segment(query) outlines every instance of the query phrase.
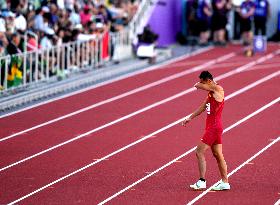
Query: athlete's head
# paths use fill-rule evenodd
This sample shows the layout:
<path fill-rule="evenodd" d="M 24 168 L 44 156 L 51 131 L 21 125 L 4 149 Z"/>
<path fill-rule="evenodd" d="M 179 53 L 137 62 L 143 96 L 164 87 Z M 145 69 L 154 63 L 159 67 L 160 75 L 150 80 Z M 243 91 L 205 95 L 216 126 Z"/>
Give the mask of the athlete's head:
<path fill-rule="evenodd" d="M 200 75 L 199 74 L 200 82 L 206 84 L 213 82 L 213 77 L 211 73 L 207 71 L 202 71 Z"/>

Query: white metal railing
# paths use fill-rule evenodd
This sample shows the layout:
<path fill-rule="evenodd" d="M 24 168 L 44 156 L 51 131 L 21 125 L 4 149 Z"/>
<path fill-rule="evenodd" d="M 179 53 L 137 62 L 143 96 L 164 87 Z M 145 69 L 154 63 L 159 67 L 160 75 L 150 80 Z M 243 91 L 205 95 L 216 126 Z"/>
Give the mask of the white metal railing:
<path fill-rule="evenodd" d="M 143 32 L 143 29 L 146 25 L 156 5 L 158 1 L 159 0 L 142 0 L 140 4 L 136 13 L 131 21 L 130 20 L 129 27 L 131 32 L 130 34 L 132 39 L 134 40 L 137 36 L 137 34 L 139 34 Z"/>
<path fill-rule="evenodd" d="M 93 39 L 85 41 L 77 41 L 60 45 L 47 49 L 39 49 L 9 56 L 0 57 L 0 64 L 1 94 L 8 92 L 15 89 L 24 88 L 35 85 L 39 82 L 49 81 L 58 77 L 61 78 L 68 74 L 86 69 L 93 69 L 98 67 L 111 60 L 114 55 L 115 50 L 119 47 L 130 47 L 131 43 L 129 36 L 129 30 L 126 29 L 117 33 L 105 34 L 101 37 L 97 37 Z M 128 56 L 132 54 L 128 50 L 123 55 Z"/>
<path fill-rule="evenodd" d="M 2 94 L 18 88 L 23 88 L 34 85 L 39 82 L 48 81 L 54 77 L 61 77 L 83 69 L 91 69 L 96 68 L 111 60 L 121 60 L 130 57 L 132 53 L 131 45 L 137 34 L 141 33 L 151 15 L 154 8 L 158 1 L 159 0 L 142 0 L 135 15 L 125 30 L 117 33 L 110 33 L 109 36 L 105 36 L 85 41 L 78 41 L 64 44 L 47 49 L 38 49 L 31 51 L 27 51 L 27 45 L 24 53 L 8 56 L 0 57 L 0 94 Z M 34 33 L 29 32 L 28 34 L 33 36 L 38 43 L 38 36 Z M 27 33 L 24 38 L 26 43 L 27 43 Z"/>
<path fill-rule="evenodd" d="M 33 32 L 28 30 L 28 31 L 25 32 L 24 37 L 25 46 L 24 48 L 24 52 L 28 51 L 28 48 L 31 48 L 31 50 L 34 50 L 38 48 L 33 46 L 35 45 L 30 45 L 28 42 L 28 35 L 32 36 L 33 37 L 34 37 L 36 44 L 36 46 L 38 46 L 39 38 L 37 34 Z"/>

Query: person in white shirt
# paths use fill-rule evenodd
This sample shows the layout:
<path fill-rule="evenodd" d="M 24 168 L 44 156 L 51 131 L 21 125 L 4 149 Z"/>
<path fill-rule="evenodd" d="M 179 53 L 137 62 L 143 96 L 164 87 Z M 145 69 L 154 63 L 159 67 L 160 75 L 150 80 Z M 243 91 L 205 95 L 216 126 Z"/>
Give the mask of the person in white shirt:
<path fill-rule="evenodd" d="M 67 11 L 69 12 L 70 18 L 69 18 L 72 24 L 73 25 L 77 25 L 81 23 L 80 15 L 79 15 L 77 6 L 74 6 L 74 8 L 68 8 Z"/>
<path fill-rule="evenodd" d="M 18 11 L 17 10 L 16 16 L 14 21 L 16 30 L 18 30 L 25 31 L 27 27 L 27 22 L 25 17 Z"/>
<path fill-rule="evenodd" d="M 44 36 L 41 40 L 40 42 L 41 48 L 52 48 L 53 46 L 53 44 L 52 39 L 54 34 L 55 34 L 54 30 L 48 27 L 44 29 Z"/>
<path fill-rule="evenodd" d="M 6 24 L 4 19 L 0 17 L 0 32 L 4 32 L 2 33 L 6 32 Z"/>

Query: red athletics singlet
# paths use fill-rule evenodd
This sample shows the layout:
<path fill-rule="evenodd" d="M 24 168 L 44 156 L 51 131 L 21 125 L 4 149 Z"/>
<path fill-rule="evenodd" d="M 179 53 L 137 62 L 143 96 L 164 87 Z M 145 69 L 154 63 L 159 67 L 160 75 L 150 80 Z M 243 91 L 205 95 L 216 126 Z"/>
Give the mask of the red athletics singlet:
<path fill-rule="evenodd" d="M 201 141 L 210 146 L 214 144 L 220 144 L 222 143 L 221 136 L 223 131 L 221 118 L 222 112 L 224 105 L 224 100 L 221 102 L 216 101 L 214 97 L 213 96 L 213 92 L 209 92 L 208 95 L 206 106 L 207 117 L 206 121 L 206 125 L 205 132 L 201 140 Z"/>

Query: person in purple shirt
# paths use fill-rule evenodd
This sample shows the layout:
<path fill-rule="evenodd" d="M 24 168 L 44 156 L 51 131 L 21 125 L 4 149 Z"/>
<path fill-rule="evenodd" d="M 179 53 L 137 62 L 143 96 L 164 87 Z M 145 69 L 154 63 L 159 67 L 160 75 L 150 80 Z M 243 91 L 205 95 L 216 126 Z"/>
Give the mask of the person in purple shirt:
<path fill-rule="evenodd" d="M 240 30 L 241 32 L 244 45 L 250 45 L 252 42 L 253 37 L 252 28 L 252 23 L 255 10 L 255 5 L 253 1 L 249 0 L 245 0 L 238 9 L 238 12 L 240 16 Z"/>
<path fill-rule="evenodd" d="M 192 31 L 189 33 L 199 35 L 199 43 L 202 47 L 208 44 L 209 35 L 210 23 L 210 18 L 212 14 L 210 5 L 205 1 L 207 0 L 188 0 L 187 5 L 187 18 L 189 25 L 189 29 Z"/>
<path fill-rule="evenodd" d="M 256 6 L 254 15 L 255 31 L 255 35 L 258 35 L 259 33 L 259 31 L 261 31 L 261 35 L 265 36 L 266 34 L 266 25 L 267 19 L 270 15 L 270 11 L 269 4 L 268 0 L 255 0 L 255 6 Z"/>
<path fill-rule="evenodd" d="M 231 0 L 213 0 L 212 2 L 213 14 L 211 24 L 213 32 L 213 36 L 214 44 L 217 45 L 224 45 L 226 44 L 225 37 L 225 31 L 228 20 L 228 16 L 227 15 L 229 11 L 231 8 Z"/>

